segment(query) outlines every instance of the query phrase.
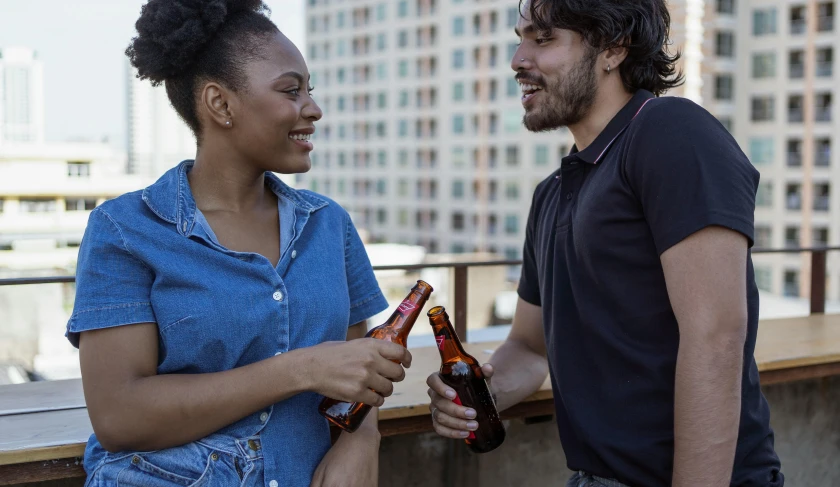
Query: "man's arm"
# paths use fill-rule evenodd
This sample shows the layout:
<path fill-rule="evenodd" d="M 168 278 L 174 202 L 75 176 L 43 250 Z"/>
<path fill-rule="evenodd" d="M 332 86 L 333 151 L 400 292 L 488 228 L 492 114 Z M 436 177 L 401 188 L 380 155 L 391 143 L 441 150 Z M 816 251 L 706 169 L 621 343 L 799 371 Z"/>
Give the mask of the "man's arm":
<path fill-rule="evenodd" d="M 512 327 L 508 337 L 505 341 L 481 368 L 488 379 L 492 377 L 491 389 L 496 397 L 496 404 L 500 411 L 515 405 L 538 390 L 548 374 L 548 366 L 546 360 L 541 308 L 519 298 Z M 436 432 L 442 436 L 452 438 L 465 438 L 470 430 L 478 429 L 474 420 L 476 412 L 472 409 L 457 405 L 452 401 L 456 392 L 444 384 L 437 372 L 430 375 L 427 381 L 431 403 L 432 418 Z"/>
<path fill-rule="evenodd" d="M 743 367 L 743 351 L 747 327 L 746 275 L 748 240 L 738 232 L 714 226 L 699 231 L 664 252 L 661 257 L 669 297 L 679 325 L 680 341 L 676 367 L 675 392 L 675 438 L 673 486 L 726 486 L 730 484 L 738 435 L 741 400 L 741 382 Z"/>

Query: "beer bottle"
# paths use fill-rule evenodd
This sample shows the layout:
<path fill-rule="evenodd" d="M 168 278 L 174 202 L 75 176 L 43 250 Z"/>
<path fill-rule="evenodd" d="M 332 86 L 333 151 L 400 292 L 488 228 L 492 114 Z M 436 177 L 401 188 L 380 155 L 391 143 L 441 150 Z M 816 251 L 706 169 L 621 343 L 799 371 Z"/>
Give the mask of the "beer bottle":
<path fill-rule="evenodd" d="M 366 337 L 389 341 L 407 347 L 407 338 L 411 330 L 433 290 L 432 286 L 419 279 L 407 297 L 400 304 L 391 316 L 385 323 L 374 328 L 367 333 Z M 345 431 L 352 433 L 360 426 L 372 407 L 362 403 L 350 403 L 326 398 L 320 403 L 319 412 L 333 424 Z"/>
<path fill-rule="evenodd" d="M 478 424 L 478 429 L 471 432 L 464 442 L 476 453 L 485 453 L 495 449 L 503 443 L 506 435 L 505 429 L 498 414 L 494 400 L 485 379 L 479 362 L 465 351 L 453 327 L 443 306 L 436 306 L 429 311 L 428 315 L 440 353 L 441 361 L 440 375 L 443 382 L 456 391 L 455 403 L 476 410 L 475 420 Z"/>

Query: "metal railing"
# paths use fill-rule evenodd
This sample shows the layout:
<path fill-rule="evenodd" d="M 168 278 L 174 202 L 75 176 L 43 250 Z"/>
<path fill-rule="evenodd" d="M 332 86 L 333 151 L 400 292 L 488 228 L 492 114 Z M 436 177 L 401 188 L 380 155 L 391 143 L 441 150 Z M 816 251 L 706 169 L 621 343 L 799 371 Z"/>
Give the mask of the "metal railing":
<path fill-rule="evenodd" d="M 454 272 L 454 284 L 453 288 L 454 300 L 454 322 L 457 333 L 464 342 L 468 342 L 467 320 L 468 308 L 467 293 L 469 280 L 468 269 L 475 267 L 510 266 L 518 266 L 522 264 L 522 260 L 493 260 L 487 261 L 444 263 L 434 263 L 402 265 L 373 266 L 374 271 L 389 271 L 393 270 L 412 271 L 433 268 L 451 268 Z M 773 249 L 759 248 L 752 249 L 752 254 L 797 254 L 805 252 L 811 252 L 811 271 L 810 314 L 821 314 L 825 312 L 826 289 L 826 258 L 827 252 L 840 251 L 840 246 L 833 247 L 814 247 L 802 248 L 798 247 Z M 0 279 L 0 286 L 66 283 L 75 283 L 75 276 L 48 276 L 46 277 L 32 277 Z"/>

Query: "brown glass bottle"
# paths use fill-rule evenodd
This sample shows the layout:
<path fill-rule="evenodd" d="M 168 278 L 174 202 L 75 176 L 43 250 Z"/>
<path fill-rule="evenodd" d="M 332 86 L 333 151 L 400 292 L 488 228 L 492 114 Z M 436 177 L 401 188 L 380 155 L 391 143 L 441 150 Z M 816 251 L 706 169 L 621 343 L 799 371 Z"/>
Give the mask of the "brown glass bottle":
<path fill-rule="evenodd" d="M 422 310 L 433 290 L 432 286 L 419 279 L 409 294 L 401 303 L 385 323 L 374 328 L 367 333 L 366 337 L 389 341 L 407 347 L 407 338 Z M 320 403 L 319 412 L 333 424 L 345 431 L 354 432 L 361 424 L 372 407 L 362 403 L 350 403 L 326 398 Z"/>
<path fill-rule="evenodd" d="M 456 391 L 454 402 L 475 410 L 478 429 L 470 433 L 465 442 L 471 450 L 477 453 L 485 453 L 495 449 L 503 443 L 506 435 L 504 426 L 498 414 L 494 399 L 484 378 L 480 363 L 472 356 L 465 351 L 445 310 L 441 305 L 429 310 L 428 315 L 440 353 L 442 362 L 440 370 L 441 380 Z"/>

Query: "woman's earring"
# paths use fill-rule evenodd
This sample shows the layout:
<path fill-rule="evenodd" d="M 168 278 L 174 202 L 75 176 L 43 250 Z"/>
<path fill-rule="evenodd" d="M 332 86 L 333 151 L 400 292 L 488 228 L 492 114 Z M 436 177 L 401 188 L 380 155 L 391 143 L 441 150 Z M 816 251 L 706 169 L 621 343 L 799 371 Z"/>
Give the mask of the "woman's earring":
<path fill-rule="evenodd" d="M 231 123 L 229 120 L 225 122 L 226 126 L 230 126 L 231 124 Z"/>
<path fill-rule="evenodd" d="M 609 66 L 608 64 L 606 70 L 608 75 L 609 73 L 610 75 L 611 68 L 610 64 Z"/>

